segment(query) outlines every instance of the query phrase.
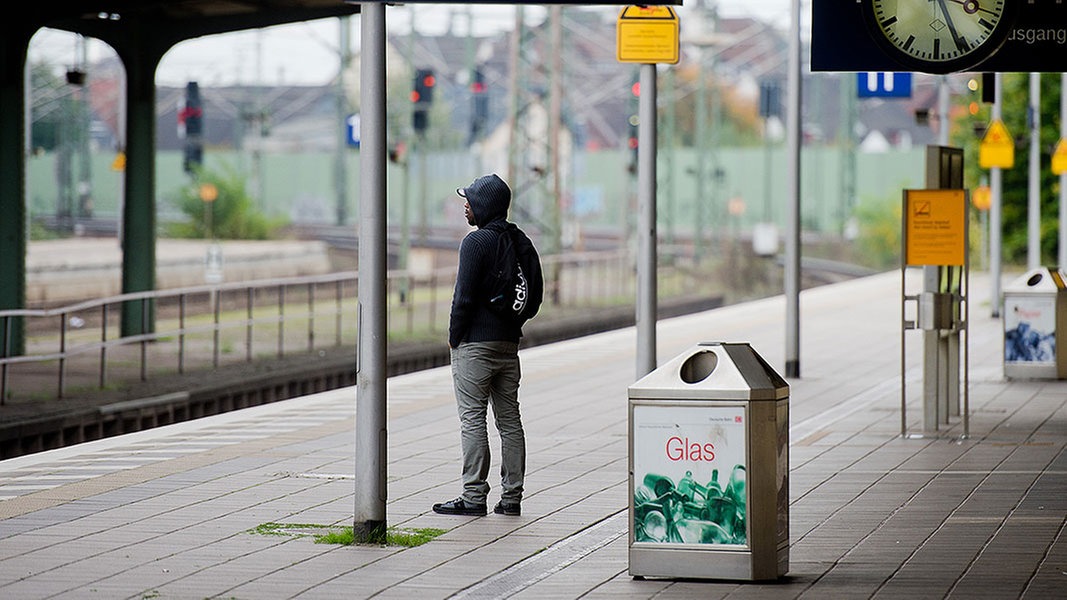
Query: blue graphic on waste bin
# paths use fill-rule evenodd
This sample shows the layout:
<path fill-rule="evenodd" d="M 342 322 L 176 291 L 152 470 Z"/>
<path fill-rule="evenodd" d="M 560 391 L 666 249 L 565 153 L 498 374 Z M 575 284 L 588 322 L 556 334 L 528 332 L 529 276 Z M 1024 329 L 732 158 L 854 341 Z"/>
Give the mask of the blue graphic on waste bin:
<path fill-rule="evenodd" d="M 1056 358 L 1055 321 L 1055 306 L 1052 300 L 1033 298 L 1022 302 L 1012 303 L 1006 302 L 1004 345 L 1004 362 L 1031 363 L 1054 363 Z"/>
<path fill-rule="evenodd" d="M 634 495 L 634 542 L 747 545 L 746 447 L 745 412 L 742 406 L 668 407 L 635 406 L 634 411 Z"/>

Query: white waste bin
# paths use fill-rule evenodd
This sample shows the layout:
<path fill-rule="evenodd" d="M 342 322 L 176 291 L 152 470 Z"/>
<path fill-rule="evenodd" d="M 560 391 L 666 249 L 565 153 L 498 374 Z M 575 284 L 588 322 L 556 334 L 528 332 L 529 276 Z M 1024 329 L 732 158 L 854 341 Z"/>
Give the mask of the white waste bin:
<path fill-rule="evenodd" d="M 693 578 L 743 580 L 772 580 L 788 572 L 789 521 L 788 457 L 788 384 L 746 343 L 712 343 L 695 345 L 629 387 L 629 574 L 634 577 Z"/>
<path fill-rule="evenodd" d="M 1004 377 L 1018 379 L 1067 379 L 1067 352 L 1058 352 L 1058 339 L 1067 326 L 1067 289 L 1064 282 L 1064 276 L 1057 270 L 1042 267 L 1028 271 L 1005 288 L 1003 317 L 1004 335 Z"/>

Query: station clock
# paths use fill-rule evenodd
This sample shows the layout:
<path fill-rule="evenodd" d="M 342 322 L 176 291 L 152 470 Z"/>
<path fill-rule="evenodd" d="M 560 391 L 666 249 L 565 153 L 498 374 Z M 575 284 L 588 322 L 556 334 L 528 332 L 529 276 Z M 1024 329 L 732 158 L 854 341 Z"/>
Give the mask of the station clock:
<path fill-rule="evenodd" d="M 870 34 L 884 53 L 902 66 L 902 70 L 941 74 L 968 70 L 975 67 L 995 53 L 1007 38 L 1014 23 L 1019 0 L 859 0 L 864 20 Z"/>

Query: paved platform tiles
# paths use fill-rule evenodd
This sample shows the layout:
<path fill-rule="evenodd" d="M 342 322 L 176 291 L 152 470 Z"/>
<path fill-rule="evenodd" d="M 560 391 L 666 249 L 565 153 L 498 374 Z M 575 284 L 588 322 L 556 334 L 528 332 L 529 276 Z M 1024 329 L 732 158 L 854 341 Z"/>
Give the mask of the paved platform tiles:
<path fill-rule="evenodd" d="M 521 398 L 529 451 L 527 489 L 522 516 L 452 517 L 432 514 L 431 504 L 458 495 L 459 435 L 448 369 L 436 369 L 389 380 L 388 523 L 394 527 L 446 529 L 445 535 L 416 548 L 317 545 L 310 538 L 253 533 L 263 523 L 351 525 L 353 509 L 355 391 L 345 389 L 0 462 L 0 597 L 7 598 L 1008 598 L 1060 598 L 1067 589 L 1067 381 L 1006 381 L 1001 374 L 1001 322 L 988 317 L 987 279 L 973 276 L 970 360 L 970 437 L 961 440 L 962 420 L 956 417 L 923 437 L 901 438 L 900 273 L 890 273 L 806 291 L 801 296 L 801 378 L 790 380 L 790 570 L 779 582 L 632 579 L 627 572 L 627 385 L 634 379 L 636 334 L 630 329 L 524 350 Z M 774 367 L 784 364 L 784 300 L 779 297 L 663 321 L 658 328 L 659 364 L 701 340 L 747 341 Z M 905 336 L 908 432 L 921 433 L 919 333 Z"/>

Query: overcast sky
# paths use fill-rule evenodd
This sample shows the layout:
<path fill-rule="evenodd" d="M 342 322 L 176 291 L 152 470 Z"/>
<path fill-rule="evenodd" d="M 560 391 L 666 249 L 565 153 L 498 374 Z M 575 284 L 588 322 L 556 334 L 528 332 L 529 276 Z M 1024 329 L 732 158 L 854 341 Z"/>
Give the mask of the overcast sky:
<path fill-rule="evenodd" d="M 157 72 L 157 83 L 161 85 L 184 86 L 187 81 L 196 80 L 202 85 L 251 84 L 284 84 L 295 85 L 327 83 L 335 76 L 338 68 L 339 22 L 335 18 L 252 31 L 205 37 L 180 44 L 165 55 Z M 456 32 L 466 32 L 466 5 L 429 6 L 429 4 L 390 6 L 386 12 L 386 23 L 391 31 L 405 32 L 409 30 L 413 6 L 417 8 L 416 29 L 423 34 L 439 34 L 446 31 L 450 13 L 455 15 Z M 722 16 L 754 16 L 787 28 L 792 0 L 717 0 Z M 31 45 L 31 61 L 45 60 L 64 70 L 75 63 L 75 38 L 70 34 L 50 30 L 38 34 Z M 510 29 L 514 21 L 514 5 L 484 5 L 475 8 L 474 33 L 480 35 L 503 29 Z M 91 42 L 89 46 L 90 62 L 112 51 L 100 42 Z M 534 6 L 527 9 L 527 18 L 530 23 L 544 17 L 543 6 Z M 686 0 L 682 7 L 677 7 L 684 31 L 686 15 L 697 2 Z M 358 19 L 352 19 L 352 44 L 358 45 Z"/>

